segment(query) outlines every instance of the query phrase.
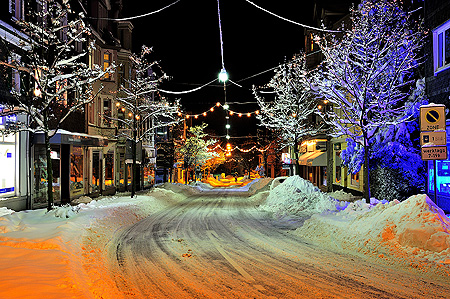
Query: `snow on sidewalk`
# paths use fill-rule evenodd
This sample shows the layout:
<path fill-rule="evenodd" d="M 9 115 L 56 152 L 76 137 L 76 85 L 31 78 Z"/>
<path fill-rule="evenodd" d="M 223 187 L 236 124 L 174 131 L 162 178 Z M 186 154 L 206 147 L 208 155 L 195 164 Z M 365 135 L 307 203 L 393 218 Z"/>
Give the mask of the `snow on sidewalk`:
<path fill-rule="evenodd" d="M 17 298 L 105 298 L 123 298 L 122 294 L 117 290 L 108 270 L 106 262 L 107 247 L 109 242 L 122 228 L 132 224 L 149 215 L 164 208 L 171 201 L 176 200 L 180 195 L 168 190 L 157 189 L 147 195 L 140 195 L 136 198 L 114 196 L 71 207 L 61 207 L 47 213 L 46 209 L 17 212 L 5 209 L 0 209 L 0 268 L 0 298 L 10 299 Z"/>

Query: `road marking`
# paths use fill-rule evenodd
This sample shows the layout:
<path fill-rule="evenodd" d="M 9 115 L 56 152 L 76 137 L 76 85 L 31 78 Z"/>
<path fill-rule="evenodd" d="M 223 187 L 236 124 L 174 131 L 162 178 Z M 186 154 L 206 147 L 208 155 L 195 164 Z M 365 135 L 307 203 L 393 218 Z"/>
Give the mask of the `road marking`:
<path fill-rule="evenodd" d="M 254 282 L 255 282 L 255 279 L 247 272 L 235 261 L 225 252 L 218 242 L 216 238 L 218 238 L 214 230 L 207 230 L 206 232 L 209 238 L 218 251 L 242 276 L 249 281 Z M 256 289 L 260 291 L 264 291 L 266 289 L 261 285 L 253 285 Z"/>

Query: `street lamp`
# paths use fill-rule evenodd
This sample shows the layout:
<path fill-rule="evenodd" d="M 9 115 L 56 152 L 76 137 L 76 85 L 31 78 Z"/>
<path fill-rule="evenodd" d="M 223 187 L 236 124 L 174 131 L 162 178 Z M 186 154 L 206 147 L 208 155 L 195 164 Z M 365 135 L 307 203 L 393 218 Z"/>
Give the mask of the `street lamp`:
<path fill-rule="evenodd" d="M 219 81 L 225 83 L 228 79 L 228 77 L 229 79 L 228 74 L 224 68 L 223 68 L 219 74 L 218 77 Z"/>

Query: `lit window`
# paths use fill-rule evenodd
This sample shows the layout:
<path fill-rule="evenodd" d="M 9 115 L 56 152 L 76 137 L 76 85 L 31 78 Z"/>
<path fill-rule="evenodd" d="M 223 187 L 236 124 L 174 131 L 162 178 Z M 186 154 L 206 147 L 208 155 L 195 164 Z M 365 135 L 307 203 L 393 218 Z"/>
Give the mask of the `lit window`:
<path fill-rule="evenodd" d="M 450 68 L 450 19 L 447 22 L 437 28 L 433 30 L 433 50 L 434 72 L 436 74 L 443 70 Z"/>
<path fill-rule="evenodd" d="M 110 67 L 111 63 L 111 53 L 107 52 L 106 51 L 103 55 L 103 70 L 105 71 Z M 109 73 L 107 73 L 104 75 L 104 79 L 110 79 L 110 77 L 111 77 Z"/>

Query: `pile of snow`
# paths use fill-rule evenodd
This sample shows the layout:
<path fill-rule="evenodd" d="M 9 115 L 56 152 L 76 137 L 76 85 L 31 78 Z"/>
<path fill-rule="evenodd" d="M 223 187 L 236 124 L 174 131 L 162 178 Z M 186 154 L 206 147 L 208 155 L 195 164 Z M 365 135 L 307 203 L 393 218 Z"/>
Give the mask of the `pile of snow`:
<path fill-rule="evenodd" d="M 5 216 L 3 215 L 8 215 L 14 213 L 14 210 L 9 209 L 5 207 L 0 207 L 0 217 Z"/>
<path fill-rule="evenodd" d="M 309 181 L 297 176 L 292 176 L 271 190 L 265 204 L 261 205 L 260 208 L 267 211 L 274 212 L 278 217 L 287 214 L 298 216 L 309 216 L 317 213 L 321 213 L 327 211 L 335 211 L 339 205 L 338 201 L 326 194 L 322 192 Z"/>
<path fill-rule="evenodd" d="M 373 254 L 380 258 L 386 258 L 386 256 L 393 256 L 417 265 L 418 261 L 427 262 L 435 262 L 443 264 L 450 264 L 450 221 L 441 209 L 436 205 L 425 194 L 412 196 L 403 202 L 374 202 L 367 204 L 362 200 L 351 203 L 342 211 L 312 216 L 304 225 L 296 230 L 296 234 L 308 239 L 317 244 L 337 250 L 362 254 Z"/>
<path fill-rule="evenodd" d="M 154 213 L 163 209 L 182 196 L 172 191 L 156 188 L 152 192 L 132 198 L 128 196 L 115 196 L 92 200 L 88 199 L 76 206 L 58 207 L 49 212 L 45 209 L 30 210 L 17 212 L 0 207 L 0 286 L 0 298 L 44 298 L 48 299 L 71 298 L 122 298 L 123 294 L 118 290 L 110 275 L 107 260 L 107 249 L 113 238 L 119 234 L 121 230 Z"/>

